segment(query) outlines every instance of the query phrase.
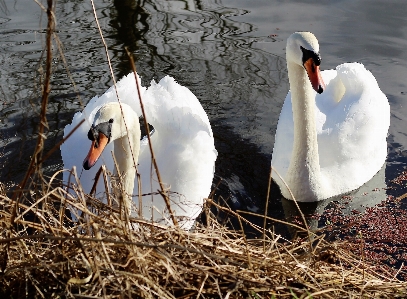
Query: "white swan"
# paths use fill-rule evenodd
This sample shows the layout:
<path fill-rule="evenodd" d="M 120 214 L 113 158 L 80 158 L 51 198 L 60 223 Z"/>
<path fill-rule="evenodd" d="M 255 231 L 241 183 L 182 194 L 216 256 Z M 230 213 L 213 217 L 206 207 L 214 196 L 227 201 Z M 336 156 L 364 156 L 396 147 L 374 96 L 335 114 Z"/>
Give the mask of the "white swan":
<path fill-rule="evenodd" d="M 372 178 L 381 168 L 387 156 L 387 134 L 390 122 L 390 108 L 387 98 L 380 89 L 373 75 L 358 63 L 348 63 L 340 65 L 335 70 L 319 71 L 320 59 L 318 41 L 311 32 L 297 32 L 288 37 L 286 53 L 290 90 L 285 100 L 278 122 L 271 165 L 281 176 L 287 184 L 296 200 L 305 202 L 318 201 L 356 189 Z M 291 194 L 277 173 L 273 171 L 272 175 L 285 198 L 292 199 Z"/>
<path fill-rule="evenodd" d="M 174 79 L 167 76 L 157 84 L 153 81 L 148 89 L 142 88 L 141 92 L 148 122 L 155 128 L 151 137 L 153 148 L 163 183 L 169 190 L 172 210 L 176 216 L 182 228 L 189 229 L 202 209 L 203 199 L 209 195 L 214 173 L 214 167 L 217 154 L 214 145 L 214 139 L 208 117 L 198 100 L 189 89 L 176 83 Z M 114 88 L 112 87 L 100 97 L 93 98 L 81 113 L 76 113 L 71 124 L 66 126 L 64 132 L 65 137 L 82 119 L 87 120 L 61 147 L 64 169 L 72 169 L 73 165 L 79 170 L 83 167 L 91 169 L 82 173 L 80 181 L 85 192 L 90 192 L 95 174 L 101 165 L 105 164 L 110 171 L 115 170 L 111 150 L 117 159 L 120 172 L 124 174 L 124 189 L 127 194 L 139 195 L 138 188 L 133 161 L 129 149 L 129 143 L 126 137 L 126 131 Z M 123 108 L 134 156 L 139 163 L 138 170 L 141 175 L 142 194 L 155 193 L 160 189 L 152 164 L 147 138 L 140 141 L 139 117 L 141 112 L 134 75 L 130 74 L 117 83 L 117 89 Z M 143 218 L 171 224 L 164 200 L 160 194 L 143 196 Z M 97 138 L 102 136 L 101 132 L 107 135 L 111 134 L 110 139 L 100 140 L 95 156 L 91 152 L 94 147 L 88 139 L 88 132 L 92 125 L 89 135 L 92 140 L 92 131 Z M 104 191 L 103 180 L 99 181 L 97 191 Z M 64 183 L 69 181 L 69 173 L 64 171 Z M 134 197 L 134 206 L 138 207 L 138 197 Z M 89 156 L 84 159 L 90 147 Z M 133 211 L 134 216 L 139 215 Z M 101 148 L 106 144 L 105 149 Z"/>

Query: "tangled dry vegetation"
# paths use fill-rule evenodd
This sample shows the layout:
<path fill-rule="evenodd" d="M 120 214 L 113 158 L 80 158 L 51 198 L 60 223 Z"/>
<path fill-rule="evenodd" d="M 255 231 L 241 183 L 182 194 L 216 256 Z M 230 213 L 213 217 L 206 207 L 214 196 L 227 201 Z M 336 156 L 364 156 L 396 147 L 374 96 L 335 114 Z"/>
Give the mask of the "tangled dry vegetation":
<path fill-rule="evenodd" d="M 286 241 L 271 231 L 266 231 L 263 238 L 248 240 L 241 230 L 232 231 L 221 225 L 214 219 L 208 207 L 226 210 L 208 198 L 205 210 L 206 224 L 199 223 L 192 231 L 184 231 L 176 227 L 168 227 L 138 219 L 122 219 L 118 210 L 84 193 L 74 184 L 68 193 L 65 187 L 51 187 L 51 183 L 33 192 L 22 193 L 16 209 L 16 201 L 7 196 L 3 189 L 1 197 L 1 253 L 0 298 L 7 298 L 388 298 L 403 297 L 407 295 L 406 284 L 394 278 L 394 274 L 378 271 L 378 267 L 349 251 L 349 244 L 342 242 L 330 243 L 319 237 Z M 263 229 L 249 223 L 242 217 L 231 211 L 230 215 L 263 234 Z M 72 222 L 68 208 L 76 214 L 79 210 L 82 214 L 80 222 Z"/>

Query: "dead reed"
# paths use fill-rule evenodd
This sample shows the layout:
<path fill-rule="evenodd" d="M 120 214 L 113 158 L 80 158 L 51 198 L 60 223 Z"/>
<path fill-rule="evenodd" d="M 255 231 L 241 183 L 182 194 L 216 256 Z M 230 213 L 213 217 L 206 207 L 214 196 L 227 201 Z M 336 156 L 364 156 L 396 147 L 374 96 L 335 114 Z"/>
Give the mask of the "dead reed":
<path fill-rule="evenodd" d="M 13 225 L 11 223 L 15 202 L 3 192 L 0 198 L 2 237 L 0 241 L 1 257 L 0 294 L 2 298 L 313 298 L 386 298 L 405 297 L 407 284 L 376 270 L 377 266 L 352 253 L 347 242 L 327 242 L 321 237 L 314 236 L 313 240 L 282 241 L 280 236 L 268 230 L 263 239 L 247 240 L 241 231 L 232 231 L 221 225 L 210 216 L 209 205 L 218 205 L 208 198 L 205 210 L 208 219 L 205 224 L 198 223 L 192 231 L 185 231 L 175 227 L 167 227 L 140 219 L 121 220 L 120 211 L 84 193 L 77 182 L 68 188 L 51 187 L 52 179 L 49 185 L 37 194 L 26 192 L 19 205 Z M 81 217 L 79 221 L 73 222 L 67 209 Z M 242 222 L 248 222 L 241 215 L 229 211 Z M 262 232 L 264 228 L 252 226 Z"/>

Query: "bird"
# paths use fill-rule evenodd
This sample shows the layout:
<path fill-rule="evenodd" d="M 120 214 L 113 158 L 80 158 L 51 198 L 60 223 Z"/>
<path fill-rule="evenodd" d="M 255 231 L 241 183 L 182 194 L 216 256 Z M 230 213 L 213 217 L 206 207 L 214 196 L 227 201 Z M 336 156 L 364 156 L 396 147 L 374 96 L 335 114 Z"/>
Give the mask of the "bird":
<path fill-rule="evenodd" d="M 370 180 L 384 165 L 387 155 L 387 137 L 390 124 L 390 107 L 387 97 L 381 90 L 374 76 L 360 63 L 344 63 L 331 70 L 320 71 L 321 59 L 318 41 L 313 33 L 307 32 L 295 32 L 287 38 L 286 57 L 290 90 L 285 99 L 278 121 L 271 163 L 273 179 L 280 188 L 283 197 L 302 202 L 314 202 L 345 194 L 358 188 Z"/>
<path fill-rule="evenodd" d="M 139 207 L 138 193 L 142 194 L 142 216 L 147 220 L 173 226 L 165 201 L 159 192 L 160 188 L 154 168 L 146 136 L 140 140 L 141 136 L 139 118 L 142 114 L 134 75 L 132 72 L 117 82 L 116 89 L 112 86 L 102 96 L 91 99 L 82 112 L 76 112 L 71 123 L 63 129 L 66 137 L 79 122 L 86 120 L 61 146 L 61 152 L 64 168 L 85 169 L 80 178 L 80 185 L 86 193 L 90 192 L 94 182 L 95 174 L 103 163 L 110 172 L 120 173 L 123 179 L 123 187 L 128 209 L 133 205 Z M 144 107 L 146 119 L 153 129 L 150 137 L 161 180 L 169 197 L 171 210 L 176 217 L 181 228 L 188 230 L 193 226 L 195 219 L 201 212 L 204 200 L 210 194 L 217 156 L 212 129 L 207 114 L 194 94 L 186 87 L 179 84 L 171 76 L 166 76 L 157 83 L 153 80 L 148 88 L 140 86 L 140 92 Z M 70 179 L 70 172 L 65 171 L 62 178 L 66 184 Z M 139 192 L 135 164 L 141 179 L 141 192 Z M 98 182 L 97 191 L 105 191 L 102 180 Z M 118 172 L 115 166 L 111 151 L 117 160 Z M 138 216 L 137 211 L 129 209 L 132 216 Z M 117 98 L 118 93 L 120 104 Z"/>

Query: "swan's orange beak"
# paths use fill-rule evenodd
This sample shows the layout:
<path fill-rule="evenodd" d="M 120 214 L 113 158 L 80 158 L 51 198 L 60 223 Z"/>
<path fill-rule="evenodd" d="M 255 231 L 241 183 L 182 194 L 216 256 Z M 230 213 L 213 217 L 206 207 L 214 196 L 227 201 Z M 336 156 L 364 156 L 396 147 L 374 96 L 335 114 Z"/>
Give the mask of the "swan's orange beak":
<path fill-rule="evenodd" d="M 306 62 L 305 60 L 304 66 L 306 70 L 312 86 L 315 91 L 320 94 L 324 91 L 325 87 L 325 84 L 322 78 L 319 66 L 317 66 L 312 58 L 309 58 Z"/>
<path fill-rule="evenodd" d="M 99 132 L 97 140 L 92 141 L 92 144 L 88 154 L 83 163 L 83 169 L 88 170 L 95 164 L 102 153 L 109 140 L 107 136 L 106 136 L 102 133 Z"/>

